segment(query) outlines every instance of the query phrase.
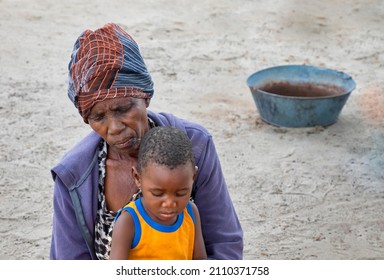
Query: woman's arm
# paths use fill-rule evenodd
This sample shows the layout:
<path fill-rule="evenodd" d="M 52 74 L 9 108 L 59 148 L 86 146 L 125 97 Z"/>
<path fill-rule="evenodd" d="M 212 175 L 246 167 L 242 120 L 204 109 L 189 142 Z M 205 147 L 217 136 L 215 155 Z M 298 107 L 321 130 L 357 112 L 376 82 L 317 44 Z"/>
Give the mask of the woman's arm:
<path fill-rule="evenodd" d="M 195 183 L 196 188 L 195 192 L 194 201 L 199 209 L 203 236 L 205 242 L 207 254 L 209 259 L 217 259 L 221 260 L 230 259 L 243 259 L 243 232 L 233 204 L 229 194 L 220 163 L 212 138 L 209 138 L 204 147 L 197 162 L 199 170 Z"/>
<path fill-rule="evenodd" d="M 194 246 L 193 259 L 196 260 L 200 260 L 207 259 L 207 256 L 204 242 L 202 234 L 200 217 L 198 209 L 196 205 L 192 202 L 190 202 L 191 204 L 195 219 L 195 237 Z"/>
<path fill-rule="evenodd" d="M 70 197 L 68 188 L 63 183 L 58 176 L 55 176 L 53 204 L 54 211 L 53 215 L 52 236 L 50 252 L 50 259 L 57 260 L 69 260 L 92 259 L 92 258 L 78 225 L 73 205 Z"/>

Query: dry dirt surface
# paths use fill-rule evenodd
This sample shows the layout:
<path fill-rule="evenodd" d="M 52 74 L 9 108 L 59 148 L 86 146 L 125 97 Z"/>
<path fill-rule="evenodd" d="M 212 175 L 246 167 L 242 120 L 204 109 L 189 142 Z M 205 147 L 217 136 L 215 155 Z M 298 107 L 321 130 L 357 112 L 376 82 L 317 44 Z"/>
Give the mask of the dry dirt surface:
<path fill-rule="evenodd" d="M 165 0 L 139 1 L 123 0 L 99 1 L 0 0 L 0 119 L 2 126 L 0 135 L 0 259 L 48 259 L 51 234 L 53 184 L 49 170 L 64 153 L 90 131 L 67 97 L 67 67 L 74 41 L 86 28 L 94 30 L 108 22 L 118 23 L 137 40 L 155 83 L 155 94 L 150 106 L 152 111 L 165 111 L 204 125 L 213 135 L 232 198 L 244 230 L 244 259 L 384 259 L 384 89 L 384 35 L 383 30 L 384 0 L 340 0 L 306 1 L 302 0 L 176 1 Z M 335 124 L 328 127 L 292 128 L 275 127 L 262 122 L 245 81 L 254 72 L 274 65 L 303 64 L 325 67 L 346 72 L 354 78 L 356 86 Z"/>

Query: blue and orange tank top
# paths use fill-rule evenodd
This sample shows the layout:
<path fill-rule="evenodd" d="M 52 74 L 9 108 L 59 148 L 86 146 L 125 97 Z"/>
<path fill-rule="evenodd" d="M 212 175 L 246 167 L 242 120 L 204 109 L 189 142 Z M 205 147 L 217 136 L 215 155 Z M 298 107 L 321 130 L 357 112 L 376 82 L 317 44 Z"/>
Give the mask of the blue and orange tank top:
<path fill-rule="evenodd" d="M 116 217 L 116 220 L 122 211 L 127 211 L 132 216 L 134 223 L 134 236 L 129 255 L 127 259 L 132 260 L 191 260 L 193 256 L 195 233 L 195 220 L 192 208 L 190 202 L 188 202 L 187 207 L 179 214 L 175 223 L 169 226 L 160 224 L 152 220 L 146 212 L 142 204 L 141 198 L 129 203 L 119 211 Z"/>

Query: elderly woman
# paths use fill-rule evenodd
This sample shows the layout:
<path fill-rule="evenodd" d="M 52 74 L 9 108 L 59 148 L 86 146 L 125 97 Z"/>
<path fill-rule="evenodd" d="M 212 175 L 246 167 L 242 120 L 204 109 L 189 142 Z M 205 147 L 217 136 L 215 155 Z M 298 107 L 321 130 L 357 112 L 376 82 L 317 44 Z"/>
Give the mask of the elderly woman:
<path fill-rule="evenodd" d="M 76 41 L 69 65 L 69 81 L 68 96 L 77 108 L 85 123 L 89 124 L 93 131 L 67 153 L 52 170 L 54 182 L 54 208 L 52 237 L 50 259 L 109 259 L 114 218 L 119 209 L 135 198 L 138 189 L 133 180 L 131 169 L 136 165 L 140 141 L 144 134 L 152 128 L 158 126 L 172 126 L 185 131 L 192 143 L 196 163 L 199 171 L 194 184 L 192 198 L 200 210 L 202 228 L 208 259 L 242 259 L 243 247 L 243 233 L 230 197 L 211 135 L 201 126 L 176 117 L 167 113 L 155 113 L 147 110 L 154 92 L 152 80 L 141 55 L 138 46 L 131 36 L 115 24 L 108 24 L 95 31 L 85 30 Z"/>

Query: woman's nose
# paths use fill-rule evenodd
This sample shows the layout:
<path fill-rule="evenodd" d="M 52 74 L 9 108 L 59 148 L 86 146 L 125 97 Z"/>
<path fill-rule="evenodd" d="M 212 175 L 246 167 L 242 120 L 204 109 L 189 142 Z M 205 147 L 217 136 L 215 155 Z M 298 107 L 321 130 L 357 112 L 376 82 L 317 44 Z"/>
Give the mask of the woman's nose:
<path fill-rule="evenodd" d="M 120 133 L 125 127 L 125 126 L 119 119 L 114 117 L 110 117 L 108 121 L 108 133 L 111 135 L 115 135 Z"/>

